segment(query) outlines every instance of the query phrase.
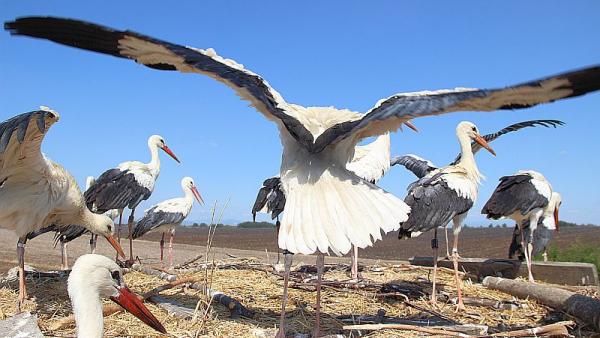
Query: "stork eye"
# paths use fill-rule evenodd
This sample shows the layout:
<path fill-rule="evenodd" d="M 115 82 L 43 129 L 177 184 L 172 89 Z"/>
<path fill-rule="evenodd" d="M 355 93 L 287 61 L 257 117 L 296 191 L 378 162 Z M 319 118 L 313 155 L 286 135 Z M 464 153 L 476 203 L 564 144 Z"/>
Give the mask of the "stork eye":
<path fill-rule="evenodd" d="M 111 276 L 116 282 L 120 284 L 120 275 L 119 271 L 113 271 L 111 274 Z"/>
<path fill-rule="evenodd" d="M 476 131 L 476 127 L 474 125 L 472 128 L 472 131 Z"/>
<path fill-rule="evenodd" d="M 108 228 L 109 232 L 112 232 L 112 226 L 110 225 L 108 225 Z"/>

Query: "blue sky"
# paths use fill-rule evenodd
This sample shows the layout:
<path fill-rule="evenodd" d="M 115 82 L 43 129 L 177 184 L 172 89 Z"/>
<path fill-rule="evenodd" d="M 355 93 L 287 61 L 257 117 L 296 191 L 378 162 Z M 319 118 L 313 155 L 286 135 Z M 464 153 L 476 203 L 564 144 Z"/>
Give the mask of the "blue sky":
<path fill-rule="evenodd" d="M 307 1 L 292 3 L 276 1 L 179 2 L 175 5 L 150 6 L 147 1 L 11 1 L 1 1 L 0 18 L 1 22 L 27 15 L 50 15 L 83 19 L 122 29 L 129 29 L 169 41 L 200 48 L 214 47 L 221 56 L 234 59 L 262 76 L 290 102 L 311 106 L 331 106 L 365 112 L 380 99 L 398 92 L 459 87 L 493 87 L 509 85 L 600 62 L 600 27 L 597 22 L 600 1 L 563 2 L 483 1 L 444 2 L 406 1 Z M 276 128 L 225 86 L 203 76 L 151 70 L 129 61 L 83 51 L 40 40 L 11 37 L 4 31 L 0 33 L 0 120 L 46 105 L 61 112 L 61 121 L 53 127 L 43 146 L 44 151 L 71 171 L 83 185 L 86 175 L 95 175 L 125 160 L 149 160 L 146 139 L 150 134 L 160 133 L 183 162 L 180 166 L 165 156 L 156 190 L 144 207 L 181 194 L 179 183 L 182 176 L 193 176 L 207 202 L 231 200 L 223 218 L 230 220 L 248 220 L 256 192 L 264 178 L 277 174 L 282 150 Z M 567 125 L 555 130 L 538 128 L 505 137 L 492 144 L 498 157 L 482 152 L 477 156 L 480 170 L 485 176 L 478 202 L 465 223 L 472 225 L 489 224 L 478 212 L 495 187 L 499 177 L 523 169 L 540 170 L 563 196 L 562 218 L 569 221 L 600 223 L 600 191 L 596 176 L 600 161 L 597 155 L 600 93 L 519 111 L 496 113 L 460 113 L 414 120 L 421 133 L 399 132 L 393 135 L 392 154 L 415 153 L 443 166 L 452 160 L 459 149 L 455 136 L 455 124 L 466 119 L 477 124 L 482 133 L 494 131 L 514 122 L 539 118 L 562 119 Z M 413 176 L 402 168 L 394 168 L 379 184 L 402 198 Z M 190 220 L 207 220 L 210 208 L 195 206 Z"/>

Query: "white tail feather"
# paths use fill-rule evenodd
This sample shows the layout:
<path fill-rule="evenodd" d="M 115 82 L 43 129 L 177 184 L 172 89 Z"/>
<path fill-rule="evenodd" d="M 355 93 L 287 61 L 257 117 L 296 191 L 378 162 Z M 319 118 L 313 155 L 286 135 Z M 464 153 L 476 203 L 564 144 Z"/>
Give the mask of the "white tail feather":
<path fill-rule="evenodd" d="M 407 220 L 410 209 L 403 201 L 380 188 L 361 179 L 347 170 L 334 167 L 330 167 L 322 172 L 315 182 L 299 184 L 296 178 L 281 177 L 286 194 L 286 205 L 280 228 L 278 241 L 280 247 L 294 253 L 311 254 L 318 251 L 326 254 L 329 250 L 339 255 L 348 253 L 353 245 L 362 248 L 372 245 L 372 241 L 381 239 L 381 231 L 387 232 L 397 230 L 400 223 Z"/>

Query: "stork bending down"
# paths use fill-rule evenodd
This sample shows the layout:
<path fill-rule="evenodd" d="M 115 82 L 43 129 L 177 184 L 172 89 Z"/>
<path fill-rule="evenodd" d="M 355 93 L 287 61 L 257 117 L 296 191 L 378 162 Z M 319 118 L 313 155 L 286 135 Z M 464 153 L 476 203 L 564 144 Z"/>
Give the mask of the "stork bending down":
<path fill-rule="evenodd" d="M 397 156 L 392 159 L 390 166 L 398 165 L 402 165 L 420 179 L 438 168 L 431 161 L 412 154 L 409 154 L 401 156 Z M 549 128 L 564 125 L 564 122 L 557 120 L 531 120 L 512 124 L 496 132 L 484 135 L 482 137 L 485 141 L 489 143 L 506 134 L 518 131 L 524 128 L 530 127 L 543 126 Z M 445 238 L 446 242 L 446 257 L 450 259 L 447 225 L 444 225 Z M 471 144 L 472 153 L 475 154 L 482 148 L 480 144 L 474 141 Z M 461 153 L 459 152 L 454 161 L 449 165 L 454 165 L 458 163 L 461 157 Z"/>
<path fill-rule="evenodd" d="M 5 23 L 5 27 L 13 34 L 30 36 L 47 39 L 63 44 L 129 59 L 157 70 L 191 72 L 209 76 L 229 86 L 250 103 L 268 119 L 277 125 L 283 146 L 283 153 L 280 171 L 281 184 L 286 196 L 286 205 L 278 236 L 279 247 L 290 252 L 306 254 L 317 253 L 318 281 L 321 276 L 324 254 L 330 250 L 339 255 L 347 253 L 353 245 L 362 248 L 372 245 L 372 241 L 381 239 L 381 232 L 397 230 L 400 222 L 407 221 L 409 208 L 404 202 L 346 169 L 346 165 L 352 158 L 355 147 L 360 140 L 397 130 L 402 123 L 416 117 L 436 115 L 460 111 L 485 111 L 526 108 L 542 103 L 580 95 L 600 89 L 600 67 L 593 67 L 499 89 L 457 89 L 397 94 L 380 101 L 365 114 L 331 107 L 305 107 L 287 102 L 262 78 L 234 61 L 220 57 L 212 49 L 202 50 L 172 43 L 129 31 L 121 31 L 78 20 L 44 17 L 27 17 Z M 285 297 L 283 297 L 279 337 L 284 337 Z M 291 255 L 285 254 L 285 276 L 289 275 Z M 317 319 L 313 334 L 318 337 L 320 330 Z M 319 318 L 320 300 L 318 296 L 315 318 Z"/>
<path fill-rule="evenodd" d="M 194 180 L 190 177 L 184 177 L 181 181 L 181 186 L 184 193 L 184 197 L 170 199 L 159 203 L 146 210 L 144 216 L 136 225 L 132 233 L 132 238 L 135 239 L 140 237 L 149 232 L 162 231 L 162 238 L 160 242 L 160 256 L 161 264 L 163 261 L 164 239 L 164 235 L 167 230 L 170 234 L 170 238 L 168 251 L 169 253 L 169 268 L 171 268 L 173 263 L 172 246 L 175 227 L 181 224 L 190 213 L 193 203 L 194 197 L 201 205 L 205 204 L 195 185 Z"/>
<path fill-rule="evenodd" d="M 529 236 L 526 243 L 525 236 L 521 236 L 522 247 L 525 248 L 525 257 L 528 269 L 529 280 L 534 283 L 534 279 L 531 268 L 531 256 L 533 237 L 539 221 L 544 215 L 545 210 L 553 210 L 555 224 L 558 224 L 558 207 L 553 208 L 554 204 L 560 204 L 560 195 L 554 195 L 552 187 L 545 177 L 541 173 L 531 170 L 527 171 L 519 171 L 513 175 L 501 177 L 499 184 L 481 211 L 487 218 L 493 219 L 509 218 L 515 220 L 522 235 L 524 232 L 524 222 L 528 220 L 530 229 Z"/>
<path fill-rule="evenodd" d="M 25 283 L 24 260 L 24 252 L 27 239 L 27 234 L 52 224 L 59 226 L 78 224 L 95 233 L 105 236 L 118 253 L 125 257 L 121 247 L 112 236 L 113 221 L 107 217 L 90 212 L 85 205 L 83 197 L 75 180 L 69 172 L 60 165 L 48 159 L 40 150 L 41 144 L 49 128 L 59 120 L 59 113 L 42 106 L 41 109 L 16 116 L 0 124 L 0 194 L 0 226 L 15 231 L 19 239 L 17 246 L 19 266 L 19 289 L 18 308 L 27 296 Z"/>

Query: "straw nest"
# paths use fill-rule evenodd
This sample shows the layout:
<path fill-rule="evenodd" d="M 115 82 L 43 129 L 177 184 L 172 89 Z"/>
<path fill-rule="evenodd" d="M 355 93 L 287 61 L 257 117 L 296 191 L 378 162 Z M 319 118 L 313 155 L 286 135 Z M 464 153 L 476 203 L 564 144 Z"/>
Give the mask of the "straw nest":
<path fill-rule="evenodd" d="M 436 314 L 464 324 L 481 324 L 504 330 L 514 328 L 538 326 L 545 323 L 565 319 L 563 315 L 554 313 L 548 308 L 531 301 L 517 300 L 506 294 L 490 290 L 467 280 L 463 282 L 465 296 L 504 301 L 515 301 L 520 308 L 513 310 L 501 310 L 484 307 L 467 306 L 466 313 L 455 313 L 453 305 L 449 302 L 433 307 L 428 301 L 430 269 L 406 266 L 385 266 L 365 269 L 362 274 L 366 280 L 379 283 L 402 283 L 415 286 L 416 292 L 406 304 L 403 297 L 383 297 L 370 288 L 346 289 L 325 287 L 322 292 L 322 329 L 325 334 L 343 334 L 354 337 L 359 336 L 358 332 L 343 331 L 342 326 L 350 323 L 340 321 L 339 316 L 375 315 L 380 308 L 386 310 L 386 316 L 410 319 L 430 318 Z M 147 306 L 164 325 L 169 333 L 168 337 L 270 337 L 275 333 L 281 304 L 282 280 L 277 274 L 266 269 L 249 268 L 246 261 L 238 267 L 233 263 L 224 268 L 179 270 L 178 278 L 191 277 L 202 283 L 207 279 L 211 289 L 221 291 L 257 313 L 252 319 L 243 318 L 231 319 L 228 309 L 219 304 L 207 304 L 207 299 L 200 291 L 184 287 L 178 287 L 162 292 L 162 296 L 176 301 L 191 309 L 196 309 L 196 316 L 190 319 L 179 318 L 169 314 L 163 309 L 151 303 Z M 24 310 L 37 314 L 42 332 L 48 336 L 74 336 L 74 325 L 58 329 L 53 328 L 58 322 L 71 314 L 71 308 L 66 289 L 66 277 L 27 277 L 28 293 L 35 298 L 26 302 Z M 290 289 L 287 309 L 288 333 L 310 333 L 314 322 L 315 293 L 310 281 Z M 104 318 L 105 336 L 150 337 L 162 336 L 128 313 L 120 312 Z M 125 275 L 126 282 L 131 289 L 141 294 L 166 283 L 158 277 L 132 271 Z M 14 315 L 18 293 L 16 282 L 5 282 L 0 290 L 0 319 Z M 452 299 L 455 293 L 453 274 L 442 268 L 438 279 L 441 290 Z M 359 332 L 367 337 L 412 337 L 425 334 L 414 332 L 394 330 Z M 348 280 L 348 271 L 334 268 L 327 271 L 323 278 L 328 281 Z M 588 295 L 599 297 L 597 292 L 587 291 Z"/>

